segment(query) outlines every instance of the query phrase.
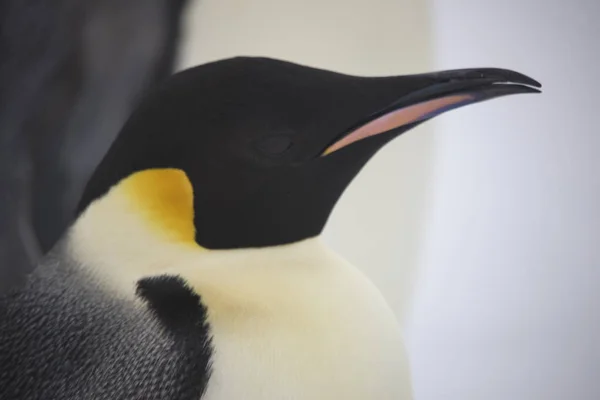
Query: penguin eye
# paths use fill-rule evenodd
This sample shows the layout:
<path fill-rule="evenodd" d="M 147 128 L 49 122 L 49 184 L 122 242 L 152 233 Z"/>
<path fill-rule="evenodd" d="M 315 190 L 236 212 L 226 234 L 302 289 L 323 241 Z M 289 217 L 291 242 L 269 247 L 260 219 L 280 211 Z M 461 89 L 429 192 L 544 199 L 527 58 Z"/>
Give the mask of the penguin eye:
<path fill-rule="evenodd" d="M 276 136 L 271 136 L 260 139 L 255 144 L 257 149 L 261 152 L 265 154 L 274 156 L 283 154 L 291 148 L 293 144 L 292 140 L 289 136 L 281 135 L 274 135 Z"/>

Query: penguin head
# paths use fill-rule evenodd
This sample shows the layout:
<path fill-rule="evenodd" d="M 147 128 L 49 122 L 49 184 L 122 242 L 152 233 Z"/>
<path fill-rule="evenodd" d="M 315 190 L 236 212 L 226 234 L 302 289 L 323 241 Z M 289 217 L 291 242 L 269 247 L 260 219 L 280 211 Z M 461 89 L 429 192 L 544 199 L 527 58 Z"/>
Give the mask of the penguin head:
<path fill-rule="evenodd" d="M 384 77 L 357 77 L 267 58 L 240 57 L 206 64 L 176 74 L 143 100 L 127 122 L 88 183 L 79 206 L 79 214 L 112 190 L 123 190 L 132 199 L 134 206 L 150 219 L 207 249 L 225 249 L 272 246 L 290 243 L 319 235 L 339 197 L 369 159 L 390 140 L 443 112 L 458 107 L 509 94 L 539 92 L 540 83 L 517 72 L 499 69 L 466 69 L 415 75 Z"/>

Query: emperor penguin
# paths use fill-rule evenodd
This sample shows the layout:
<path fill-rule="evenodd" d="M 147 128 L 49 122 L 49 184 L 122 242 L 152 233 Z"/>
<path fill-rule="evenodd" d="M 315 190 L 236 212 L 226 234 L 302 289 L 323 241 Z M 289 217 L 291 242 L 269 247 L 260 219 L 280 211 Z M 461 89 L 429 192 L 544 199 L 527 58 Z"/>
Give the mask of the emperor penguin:
<path fill-rule="evenodd" d="M 400 76 L 358 77 L 268 58 L 238 57 L 204 64 L 176 74 L 141 101 L 89 181 L 80 202 L 76 221 L 24 284 L 0 300 L 0 399 L 5 400 L 69 399 L 118 400 L 409 400 L 412 395 L 410 372 L 398 322 L 377 288 L 356 268 L 329 249 L 318 239 L 338 198 L 369 159 L 395 137 L 449 109 L 511 94 L 540 92 L 538 81 L 508 69 L 468 69 Z"/>

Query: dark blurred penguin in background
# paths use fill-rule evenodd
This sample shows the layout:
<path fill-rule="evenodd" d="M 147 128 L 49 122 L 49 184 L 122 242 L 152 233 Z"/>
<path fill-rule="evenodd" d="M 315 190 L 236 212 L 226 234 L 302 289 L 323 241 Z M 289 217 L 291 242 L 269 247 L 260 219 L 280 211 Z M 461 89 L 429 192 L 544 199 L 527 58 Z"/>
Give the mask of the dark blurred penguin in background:
<path fill-rule="evenodd" d="M 146 91 L 172 74 L 180 35 L 181 18 L 188 0 L 0 0 L 0 293 L 19 282 L 44 253 L 50 249 L 72 220 L 77 201 L 87 180 L 113 140 L 133 106 Z"/>

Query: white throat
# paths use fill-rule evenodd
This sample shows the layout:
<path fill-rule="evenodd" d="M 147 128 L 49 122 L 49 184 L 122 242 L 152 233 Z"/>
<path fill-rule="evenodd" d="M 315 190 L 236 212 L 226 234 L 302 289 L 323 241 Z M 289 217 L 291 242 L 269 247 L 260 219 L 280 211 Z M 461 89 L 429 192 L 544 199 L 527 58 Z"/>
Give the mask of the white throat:
<path fill-rule="evenodd" d="M 377 290 L 365 276 L 314 238 L 287 245 L 264 248 L 229 250 L 207 250 L 188 242 L 183 242 L 152 228 L 142 214 L 136 212 L 128 198 L 115 191 L 91 204 L 70 230 L 67 245 L 68 254 L 83 268 L 94 275 L 101 284 L 99 288 L 139 304 L 135 296 L 136 281 L 144 277 L 167 274 L 180 276 L 198 293 L 207 310 L 213 345 L 212 374 L 203 400 L 264 399 L 314 400 L 349 399 L 407 400 L 411 398 L 410 376 L 399 327 L 393 313 Z"/>

